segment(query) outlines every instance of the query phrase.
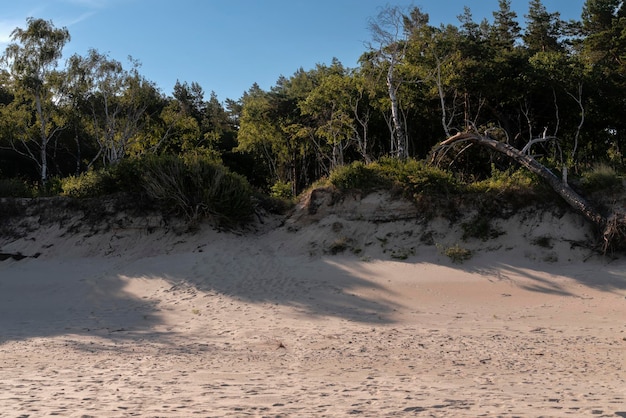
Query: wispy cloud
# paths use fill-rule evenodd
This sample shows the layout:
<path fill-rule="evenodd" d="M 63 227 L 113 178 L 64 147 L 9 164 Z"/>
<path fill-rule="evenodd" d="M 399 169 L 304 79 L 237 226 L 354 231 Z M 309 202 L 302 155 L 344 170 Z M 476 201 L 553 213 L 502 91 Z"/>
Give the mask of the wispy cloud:
<path fill-rule="evenodd" d="M 70 5 L 83 7 L 90 8 L 101 8 L 102 6 L 102 0 L 63 0 L 63 3 L 70 4 Z"/>
<path fill-rule="evenodd" d="M 62 0 L 66 3 L 76 6 L 93 9 L 101 9 L 107 7 L 113 1 L 109 0 Z"/>
<path fill-rule="evenodd" d="M 77 16 L 66 15 L 60 23 L 64 26 L 72 26 L 88 19 L 95 15 L 100 11 L 109 7 L 118 0 L 59 0 L 60 2 L 71 6 L 72 10 L 75 12 L 79 10 L 83 12 Z"/>
<path fill-rule="evenodd" d="M 70 18 L 66 18 L 62 23 L 63 26 L 71 26 L 75 24 L 79 23 L 90 18 L 92 16 L 96 14 L 96 12 L 94 11 L 91 11 L 83 13 L 82 14 L 76 17 Z"/>

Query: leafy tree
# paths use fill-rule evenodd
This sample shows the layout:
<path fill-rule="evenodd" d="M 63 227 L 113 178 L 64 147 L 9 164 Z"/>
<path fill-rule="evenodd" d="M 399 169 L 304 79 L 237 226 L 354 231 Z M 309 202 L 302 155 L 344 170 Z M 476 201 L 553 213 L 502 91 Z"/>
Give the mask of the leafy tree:
<path fill-rule="evenodd" d="M 186 81 L 182 84 L 177 80 L 173 89 L 173 97 L 180 103 L 181 111 L 197 120 L 200 125 L 205 109 L 204 92 L 201 86 L 196 82 L 192 82 L 190 86 Z"/>
<path fill-rule="evenodd" d="M 55 28 L 52 22 L 41 19 L 29 18 L 26 29 L 16 28 L 11 34 L 12 43 L 6 48 L 3 59 L 9 70 L 15 100 L 2 109 L 2 119 L 12 127 L 9 139 L 12 148 L 20 154 L 26 156 L 38 166 L 40 184 L 45 187 L 49 174 L 49 144 L 66 123 L 56 110 L 55 101 L 61 92 L 60 83 L 62 79 L 57 70 L 58 62 L 62 55 L 63 46 L 71 39 L 67 28 Z M 31 113 L 35 115 L 35 119 L 30 118 Z"/>
<path fill-rule="evenodd" d="M 106 55 L 92 49 L 86 58 L 75 55 L 69 59 L 69 66 L 74 78 L 82 79 L 86 84 L 85 99 L 89 109 L 89 130 L 98 145 L 98 150 L 87 166 L 91 166 L 99 159 L 103 165 L 116 164 L 130 153 L 141 153 L 147 150 L 156 150 L 162 144 L 164 137 L 147 140 L 142 131 L 147 127 L 149 115 L 147 109 L 160 99 L 157 89 L 138 72 L 139 63 L 131 59 L 131 70 L 125 70 L 119 61 L 110 58 Z"/>
<path fill-rule="evenodd" d="M 413 69 L 415 75 L 413 79 L 420 80 L 419 84 L 427 87 L 420 90 L 418 96 L 425 96 L 429 102 L 428 107 L 432 109 L 438 105 L 440 112 L 440 123 L 443 133 L 447 136 L 451 136 L 451 130 L 463 126 L 463 121 L 458 119 L 459 114 L 458 103 L 458 95 L 452 83 L 454 68 L 454 60 L 459 59 L 458 48 L 459 30 L 451 25 L 437 28 L 428 25 L 428 15 L 424 15 L 419 9 L 414 9 L 409 17 L 405 18 L 405 28 L 409 33 L 409 46 L 407 54 L 407 62 Z M 434 118 L 435 113 L 431 112 Z M 421 111 L 425 111 L 422 106 Z"/>
<path fill-rule="evenodd" d="M 315 144 L 319 156 L 318 160 L 322 161 L 325 174 L 344 164 L 344 152 L 351 144 L 350 140 L 355 129 L 350 106 L 351 84 L 349 77 L 340 62 L 335 59 L 329 68 L 318 64 L 316 72 L 319 79 L 316 86 L 299 105 L 303 113 L 312 117 L 309 136 Z"/>
<path fill-rule="evenodd" d="M 626 4 L 620 0 L 587 0 L 583 7 L 582 19 L 583 23 L 583 31 L 586 36 L 585 41 L 585 52 L 590 60 L 595 63 L 612 64 L 624 66 L 624 61 L 626 57 L 626 35 L 624 34 L 626 27 Z"/>
<path fill-rule="evenodd" d="M 370 53 L 366 55 L 367 59 L 372 60 L 375 66 L 384 71 L 388 97 L 390 104 L 391 117 L 390 130 L 392 139 L 390 148 L 390 152 L 397 157 L 404 158 L 408 157 L 408 139 L 402 113 L 400 100 L 398 96 L 399 90 L 406 81 L 399 70 L 406 55 L 407 45 L 404 27 L 406 17 L 403 11 L 398 7 L 386 7 L 379 14 L 376 19 L 370 22 L 370 29 L 375 47 L 370 45 Z M 428 21 L 428 14 L 421 17 Z"/>
<path fill-rule="evenodd" d="M 624 109 L 626 105 L 626 33 L 626 3 L 618 0 L 587 0 L 583 6 L 582 19 L 582 29 L 583 37 L 581 53 L 581 58 L 591 69 L 592 83 L 589 88 L 594 92 L 594 98 L 589 110 L 589 124 L 594 139 L 593 150 L 589 150 L 592 155 L 604 155 L 608 152 L 621 157 L 626 146 L 626 121 L 617 109 Z M 609 145 L 607 150 L 605 144 Z"/>
<path fill-rule="evenodd" d="M 236 145 L 236 130 L 235 123 L 231 115 L 218 100 L 216 94 L 212 91 L 208 101 L 205 101 L 203 88 L 196 82 L 181 84 L 178 80 L 174 88 L 173 96 L 179 110 L 179 116 L 193 119 L 198 127 L 198 131 L 194 139 L 189 138 L 184 141 L 186 151 L 198 151 L 202 153 L 220 153 L 231 152 Z M 184 122 L 189 125 L 191 121 Z"/>
<path fill-rule="evenodd" d="M 200 148 L 199 142 L 201 137 L 200 127 L 196 118 L 190 115 L 185 105 L 176 99 L 171 99 L 164 107 L 159 116 L 161 123 L 159 128 L 155 127 L 157 131 L 155 137 L 161 138 L 159 149 L 160 153 L 176 155 L 196 151 Z"/>
<path fill-rule="evenodd" d="M 241 152 L 249 152 L 259 156 L 269 174 L 269 182 L 274 182 L 280 179 L 279 171 L 280 166 L 287 157 L 281 152 L 282 132 L 273 119 L 274 109 L 270 94 L 262 89 L 255 83 L 243 96 L 240 123 L 240 128 L 238 134 L 238 145 L 237 150 Z"/>
<path fill-rule="evenodd" d="M 204 111 L 201 123 L 202 133 L 203 140 L 213 148 L 223 153 L 230 151 L 236 146 L 236 129 L 234 121 L 229 113 L 219 101 L 215 92 L 211 92 L 209 100 L 204 103 Z"/>
<path fill-rule="evenodd" d="M 310 125 L 298 106 L 313 89 L 315 74 L 300 69 L 291 78 L 281 77 L 269 93 L 254 85 L 244 96 L 238 136 L 238 151 L 251 152 L 262 156 L 269 174 L 268 184 L 279 181 L 291 183 L 294 196 L 311 181 L 311 176 L 319 177 L 320 173 L 311 172 L 311 152 L 313 146 L 310 142 Z"/>

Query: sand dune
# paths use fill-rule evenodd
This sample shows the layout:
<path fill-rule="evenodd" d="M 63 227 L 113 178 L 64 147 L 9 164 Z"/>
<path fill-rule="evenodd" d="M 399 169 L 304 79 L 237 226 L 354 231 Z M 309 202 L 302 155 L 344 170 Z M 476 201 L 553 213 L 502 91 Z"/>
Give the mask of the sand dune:
<path fill-rule="evenodd" d="M 626 416 L 626 261 L 603 258 L 576 244 L 588 233 L 578 217 L 524 214 L 497 222 L 506 234 L 487 242 L 460 241 L 460 232 L 441 219 L 425 223 L 415 218 L 375 223 L 349 210 L 290 220 L 278 227 L 278 218 L 244 234 L 218 232 L 206 226 L 194 234 L 175 234 L 164 229 L 122 228 L 94 233 L 51 225 L 0 242 L 0 253 L 40 256 L 0 261 L 0 415 L 10 417 L 66 416 L 70 417 L 313 416 L 403 417 L 408 416 Z M 470 260 L 458 265 L 443 254 L 442 248 L 459 242 L 476 252 Z M 550 237 L 550 246 L 533 245 L 533 237 Z"/>

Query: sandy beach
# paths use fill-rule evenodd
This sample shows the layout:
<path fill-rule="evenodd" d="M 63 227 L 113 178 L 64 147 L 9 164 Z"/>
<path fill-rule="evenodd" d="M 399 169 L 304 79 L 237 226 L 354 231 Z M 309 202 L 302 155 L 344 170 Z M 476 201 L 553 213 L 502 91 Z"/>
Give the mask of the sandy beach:
<path fill-rule="evenodd" d="M 556 216 L 527 213 L 497 222 L 506 233 L 488 242 L 463 242 L 446 221 L 409 219 L 375 222 L 349 210 L 287 220 L 269 219 L 254 231 L 219 232 L 206 225 L 193 234 L 177 234 L 162 228 L 126 227 L 93 233 L 50 224 L 16 238 L 1 238 L 0 252 L 30 257 L 0 261 L 0 417 L 67 417 L 335 417 L 342 416 L 391 417 L 565 416 L 626 417 L 626 261 L 599 256 L 577 245 L 589 231 L 575 215 Z M 458 242 L 474 251 L 472 258 L 455 264 L 441 249 Z M 550 245 L 538 245 L 535 237 L 550 237 Z M 377 212 L 365 202 L 360 202 L 370 215 Z"/>

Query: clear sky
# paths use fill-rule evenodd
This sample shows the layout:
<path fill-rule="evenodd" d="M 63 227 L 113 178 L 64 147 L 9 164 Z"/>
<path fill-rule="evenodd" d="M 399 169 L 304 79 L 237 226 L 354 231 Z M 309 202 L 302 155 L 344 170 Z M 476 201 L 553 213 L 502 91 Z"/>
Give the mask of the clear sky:
<path fill-rule="evenodd" d="M 430 24 L 451 23 L 456 25 L 465 5 L 469 6 L 476 22 L 486 18 L 492 22 L 492 12 L 498 9 L 498 0 L 202 0 L 29 0 L 0 2 L 0 50 L 4 51 L 14 27 L 25 28 L 27 16 L 52 20 L 56 27 L 67 27 L 72 38 L 64 50 L 64 59 L 75 53 L 85 55 L 90 47 L 125 63 L 129 55 L 142 62 L 141 73 L 156 84 L 164 94 L 171 95 L 175 82 L 198 82 L 206 93 L 206 99 L 213 90 L 220 100 L 239 99 L 255 82 L 267 91 L 281 75 L 288 77 L 301 67 L 308 71 L 320 63 L 329 64 L 335 56 L 347 67 L 356 67 L 359 56 L 366 51 L 365 43 L 371 39 L 367 24 L 387 5 L 404 7 L 417 6 L 430 15 Z M 542 0 L 549 12 L 559 11 L 563 19 L 580 19 L 584 0 Z M 519 23 L 523 25 L 529 0 L 512 0 L 512 8 L 517 12 Z"/>

